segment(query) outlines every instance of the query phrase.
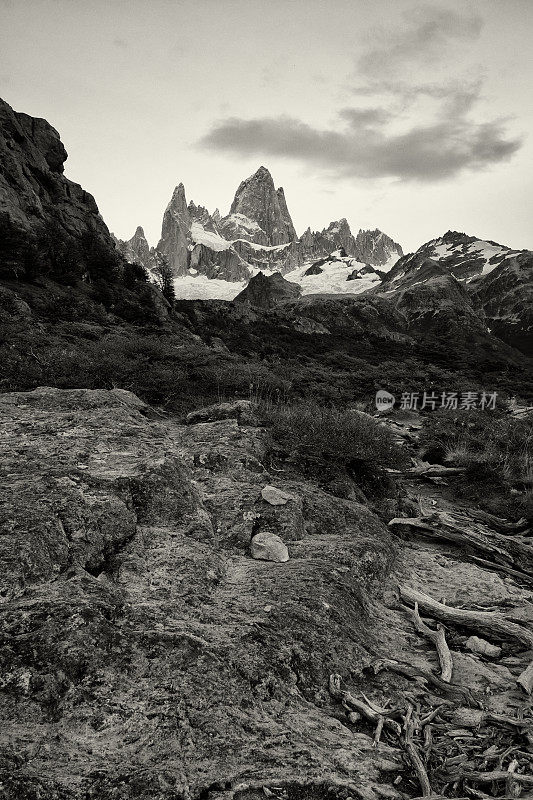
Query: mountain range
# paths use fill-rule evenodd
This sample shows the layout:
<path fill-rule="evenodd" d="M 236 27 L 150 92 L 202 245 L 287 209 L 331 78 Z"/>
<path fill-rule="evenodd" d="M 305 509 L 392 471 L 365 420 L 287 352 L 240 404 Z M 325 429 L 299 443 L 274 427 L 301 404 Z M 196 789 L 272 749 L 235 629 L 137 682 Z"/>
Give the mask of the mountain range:
<path fill-rule="evenodd" d="M 73 285 L 102 285 L 101 281 L 116 281 L 118 276 L 135 275 L 127 265 L 138 264 L 151 272 L 164 257 L 173 271 L 177 299 L 232 299 L 240 297 L 266 308 L 286 302 L 303 304 L 305 297 L 336 297 L 357 296 L 395 308 L 402 316 L 406 333 L 414 329 L 438 331 L 440 324 L 464 336 L 471 330 L 509 344 L 528 355 L 533 352 L 533 251 L 516 249 L 453 230 L 421 246 L 415 253 L 403 254 L 401 246 L 379 230 L 361 231 L 354 236 L 345 218 L 331 223 L 319 233 L 309 229 L 297 237 L 283 188 L 276 188 L 270 172 L 263 166 L 239 185 L 227 216 L 187 201 L 183 184 L 177 186 L 163 215 L 162 233 L 157 248 L 150 247 L 140 226 L 130 240 L 123 243 L 110 233 L 91 194 L 62 174 L 67 154 L 57 131 L 46 121 L 16 111 L 0 100 L 0 264 L 3 275 L 19 280 L 23 275 L 32 280 L 49 276 Z M 155 285 L 149 284 L 143 292 L 157 305 Z M 242 295 L 246 288 L 260 278 L 261 284 Z"/>
<path fill-rule="evenodd" d="M 218 209 L 211 214 L 205 207 L 186 201 L 185 189 L 181 182 L 175 189 L 163 216 L 161 239 L 155 249 L 149 247 L 142 227 L 138 227 L 133 237 L 127 241 L 115 239 L 118 250 L 125 256 L 152 271 L 162 256 L 167 260 L 176 278 L 188 279 L 177 283 L 177 289 L 194 289 L 197 297 L 208 296 L 218 300 L 232 293 L 231 288 L 213 284 L 206 289 L 201 281 L 190 282 L 190 278 L 199 276 L 234 283 L 245 282 L 260 270 L 264 272 L 296 273 L 293 277 L 298 283 L 297 270 L 340 249 L 351 261 L 344 264 L 357 271 L 369 265 L 386 272 L 403 254 L 401 246 L 379 230 L 360 230 L 354 237 L 346 218 L 331 222 L 323 231 L 312 231 L 309 227 L 299 238 L 296 233 L 282 187 L 276 188 L 269 170 L 262 165 L 253 175 L 241 182 L 236 192 L 228 214 L 222 217 Z M 237 294 L 240 287 L 234 287 L 233 294 Z"/>
<path fill-rule="evenodd" d="M 270 172 L 262 165 L 252 176 L 241 182 L 226 217 L 186 201 L 183 183 L 177 186 L 164 213 L 161 238 L 156 248 L 150 248 L 141 226 L 127 242 L 115 239 L 117 248 L 126 257 L 153 271 L 161 255 L 168 261 L 174 275 L 177 298 L 233 300 L 242 294 L 251 279 L 259 273 L 272 277 L 277 273 L 290 283 L 300 287 L 300 294 L 371 294 L 393 299 L 402 306 L 419 307 L 421 317 L 435 316 L 435 303 L 469 307 L 473 316 L 490 332 L 527 353 L 533 352 L 533 254 L 453 230 L 424 244 L 414 253 L 404 255 L 401 245 L 379 230 L 361 230 L 354 236 L 346 219 L 335 221 L 319 232 L 308 229 L 297 237 L 282 186 L 276 189 Z M 274 297 L 280 298 L 278 279 L 272 283 Z"/>

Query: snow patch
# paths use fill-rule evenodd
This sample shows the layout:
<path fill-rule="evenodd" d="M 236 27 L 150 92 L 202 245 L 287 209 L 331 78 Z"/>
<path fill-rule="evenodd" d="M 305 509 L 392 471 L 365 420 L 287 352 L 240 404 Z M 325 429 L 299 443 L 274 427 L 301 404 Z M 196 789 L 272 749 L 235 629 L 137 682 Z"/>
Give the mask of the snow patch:
<path fill-rule="evenodd" d="M 230 248 L 231 242 L 225 239 L 216 233 L 204 229 L 200 222 L 194 220 L 191 224 L 191 238 L 195 244 L 202 244 L 217 252 L 225 250 Z"/>
<path fill-rule="evenodd" d="M 304 275 L 313 262 L 308 262 L 294 270 L 283 275 L 286 280 L 299 284 L 302 288 L 303 295 L 312 294 L 358 294 L 380 282 L 380 278 L 375 272 L 367 273 L 356 279 L 348 281 L 349 275 L 356 269 L 361 270 L 367 265 L 349 257 L 333 260 L 320 265 L 322 272 L 315 275 Z M 337 250 L 332 256 L 336 256 Z"/>
<path fill-rule="evenodd" d="M 176 298 L 192 300 L 196 299 L 219 300 L 233 300 L 246 285 L 248 281 L 240 282 L 231 282 L 220 279 L 210 279 L 203 275 L 191 276 L 181 276 L 174 279 L 174 286 Z"/>

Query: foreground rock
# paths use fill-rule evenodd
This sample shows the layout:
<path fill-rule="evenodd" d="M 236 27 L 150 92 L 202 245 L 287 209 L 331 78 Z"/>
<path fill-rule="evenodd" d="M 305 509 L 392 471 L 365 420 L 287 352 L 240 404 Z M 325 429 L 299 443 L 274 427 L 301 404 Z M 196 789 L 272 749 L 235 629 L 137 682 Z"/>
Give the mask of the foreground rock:
<path fill-rule="evenodd" d="M 289 560 L 289 553 L 287 547 L 278 535 L 265 531 L 256 535 L 252 538 L 250 551 L 253 558 L 263 560 L 279 563 L 283 563 Z"/>
<path fill-rule="evenodd" d="M 4 798 L 22 800 L 38 797 L 85 800 L 241 797 L 245 785 L 255 786 L 245 796 L 264 797 L 262 787 L 285 787 L 289 795 L 310 791 L 317 799 L 337 796 L 339 786 L 370 800 L 379 796 L 380 770 L 402 770 L 401 758 L 385 743 L 376 752 L 368 736 L 343 724 L 327 691 L 328 673 L 360 670 L 380 644 L 375 634 L 376 600 L 394 557 L 390 533 L 370 512 L 356 503 L 332 497 L 312 484 L 283 482 L 279 488 L 303 499 L 277 508 L 265 503 L 260 490 L 275 479 L 267 473 L 262 430 L 239 426 L 235 418 L 186 426 L 153 418 L 149 409 L 129 392 L 42 389 L 0 396 L 4 435 L 0 441 L 3 530 L 0 558 L 3 579 L 1 612 L 0 779 Z M 290 569 L 248 556 L 252 536 L 271 530 L 277 516 L 292 508 L 292 517 L 283 516 L 284 540 L 294 524 Z"/>

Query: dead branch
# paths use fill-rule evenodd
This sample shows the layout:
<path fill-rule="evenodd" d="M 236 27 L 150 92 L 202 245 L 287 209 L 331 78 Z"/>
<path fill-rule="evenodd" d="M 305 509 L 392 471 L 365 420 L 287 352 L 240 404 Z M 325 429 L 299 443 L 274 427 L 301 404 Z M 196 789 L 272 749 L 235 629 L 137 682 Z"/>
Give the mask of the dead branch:
<path fill-rule="evenodd" d="M 418 610 L 418 604 L 415 600 L 413 615 L 413 621 L 416 631 L 424 635 L 433 643 L 436 648 L 441 668 L 441 679 L 447 683 L 451 682 L 453 670 L 453 662 L 452 657 L 446 642 L 444 627 L 438 624 L 436 632 L 429 628 L 421 619 Z"/>
<path fill-rule="evenodd" d="M 487 723 L 491 723 L 507 725 L 517 728 L 527 728 L 531 725 L 531 720 L 521 719 L 500 714 L 495 714 L 489 711 L 474 709 L 466 707 L 457 707 L 452 713 L 451 718 L 454 723 L 465 728 L 478 728 Z"/>
<path fill-rule="evenodd" d="M 445 512 L 432 512 L 418 517 L 408 518 L 394 518 L 388 522 L 389 527 L 400 526 L 409 526 L 417 529 L 425 536 L 439 540 L 450 542 L 459 546 L 462 550 L 474 555 L 480 555 L 497 563 L 516 568 L 520 575 L 530 576 L 533 572 L 533 547 L 526 541 L 522 541 L 518 536 L 513 537 L 485 529 L 458 514 L 452 514 Z"/>
<path fill-rule="evenodd" d="M 501 771 L 481 772 L 468 770 L 455 773 L 449 777 L 452 780 L 470 780 L 482 783 L 490 783 L 494 781 L 507 781 L 509 774 L 507 771 Z M 513 779 L 527 786 L 533 786 L 533 775 L 523 774 L 513 772 Z"/>
<path fill-rule="evenodd" d="M 413 706 L 409 704 L 405 717 L 404 726 L 405 736 L 404 741 L 404 745 L 419 782 L 423 797 L 430 797 L 432 794 L 432 788 L 424 765 L 413 739 L 413 735 L 416 725 L 413 716 Z"/>
<path fill-rule="evenodd" d="M 468 689 L 458 685 L 444 682 L 441 678 L 432 673 L 415 666 L 389 659 L 379 659 L 371 665 L 374 675 L 385 669 L 389 669 L 411 679 L 422 678 L 428 683 L 434 686 L 438 689 L 448 694 L 461 696 L 464 701 L 473 705 L 477 705 L 477 703 Z"/>
<path fill-rule="evenodd" d="M 409 587 L 399 587 L 400 597 L 406 603 L 413 606 L 416 602 L 424 613 L 446 623 L 482 633 L 486 638 L 498 641 L 508 641 L 517 642 L 529 648 L 533 648 L 533 634 L 521 625 L 509 621 L 501 614 L 497 612 L 471 611 L 447 606 L 420 592 Z"/>
<path fill-rule="evenodd" d="M 496 530 L 503 532 L 515 532 L 522 531 L 530 526 L 527 519 L 523 517 L 516 522 L 511 522 L 504 518 L 499 517 L 479 509 L 472 509 L 469 513 L 474 518 L 486 523 Z"/>
<path fill-rule="evenodd" d="M 384 725 L 399 736 L 401 733 L 401 727 L 398 722 L 383 716 L 368 706 L 368 705 L 354 697 L 348 692 L 341 689 L 341 677 L 337 674 L 331 674 L 329 680 L 329 691 L 332 696 L 346 706 L 348 706 L 361 714 L 366 719 L 376 725 L 382 719 Z"/>
<path fill-rule="evenodd" d="M 506 781 L 506 793 L 511 796 L 519 797 L 521 792 L 521 788 L 518 782 L 514 779 L 514 775 L 519 764 L 518 760 L 514 758 L 509 765 L 507 769 L 507 772 L 509 776 Z"/>
<path fill-rule="evenodd" d="M 384 717 L 380 716 L 380 717 L 377 723 L 376 728 L 374 735 L 372 747 L 377 748 L 380 740 L 382 731 L 384 726 Z"/>
<path fill-rule="evenodd" d="M 447 467 L 437 464 L 427 465 L 423 464 L 405 470 L 406 474 L 425 476 L 429 477 L 432 476 L 443 476 L 461 474 L 465 472 L 465 467 Z"/>

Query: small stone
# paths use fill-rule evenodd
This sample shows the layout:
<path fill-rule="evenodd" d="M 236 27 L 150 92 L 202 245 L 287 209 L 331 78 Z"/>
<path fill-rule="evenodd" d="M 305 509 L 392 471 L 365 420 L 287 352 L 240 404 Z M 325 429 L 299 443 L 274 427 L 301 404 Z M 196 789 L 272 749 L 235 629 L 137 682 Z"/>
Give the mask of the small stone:
<path fill-rule="evenodd" d="M 271 485 L 266 485 L 261 492 L 263 499 L 271 505 L 284 505 L 291 500 L 295 500 L 293 496 Z"/>
<path fill-rule="evenodd" d="M 252 538 L 250 550 L 251 554 L 254 559 L 266 560 L 281 563 L 289 560 L 289 555 L 288 550 L 281 538 L 272 532 L 265 531 L 257 534 Z"/>
<path fill-rule="evenodd" d="M 502 651 L 500 647 L 493 645 L 486 641 L 476 636 L 470 636 L 465 643 L 466 648 L 472 652 L 482 654 L 489 657 L 496 658 L 500 656 Z"/>

